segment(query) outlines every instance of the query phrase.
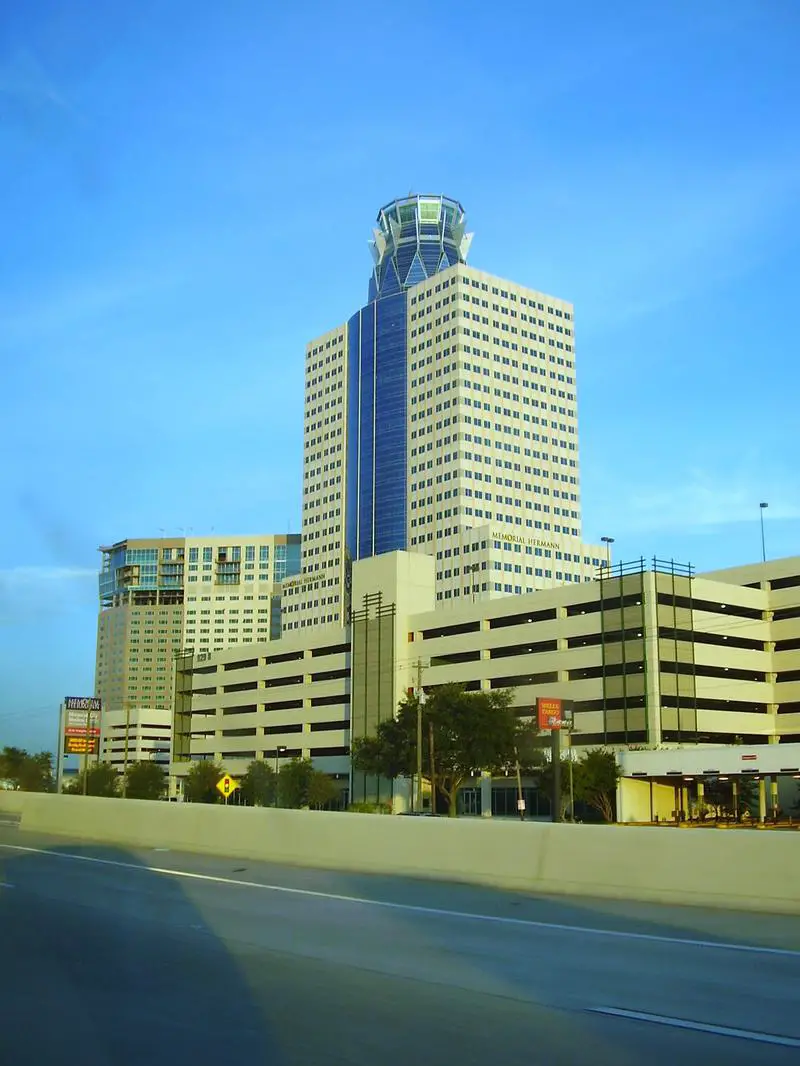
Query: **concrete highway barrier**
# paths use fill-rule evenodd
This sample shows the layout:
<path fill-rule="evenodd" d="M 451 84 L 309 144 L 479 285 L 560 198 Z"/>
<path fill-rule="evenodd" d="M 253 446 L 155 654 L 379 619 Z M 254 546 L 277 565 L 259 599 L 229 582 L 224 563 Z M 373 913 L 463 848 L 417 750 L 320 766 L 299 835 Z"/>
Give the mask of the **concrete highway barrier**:
<path fill-rule="evenodd" d="M 300 811 L 15 793 L 21 806 L 21 829 L 139 848 L 164 848 L 315 867 L 456 881 L 557 895 L 576 895 L 728 907 L 783 913 L 800 913 L 800 843 L 794 833 L 749 831 L 725 832 L 638 827 L 562 825 L 481 819 L 413 818 L 331 812 Z M 9 809 L 0 794 L 0 811 Z"/>
<path fill-rule="evenodd" d="M 0 813 L 5 813 L 17 815 L 21 814 L 25 793 L 4 789 L 0 791 Z"/>

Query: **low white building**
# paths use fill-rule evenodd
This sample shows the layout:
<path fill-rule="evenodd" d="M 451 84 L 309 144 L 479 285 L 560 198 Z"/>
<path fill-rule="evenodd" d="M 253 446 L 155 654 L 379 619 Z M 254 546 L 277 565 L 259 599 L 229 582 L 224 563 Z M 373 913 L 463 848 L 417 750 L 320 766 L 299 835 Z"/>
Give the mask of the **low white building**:
<path fill-rule="evenodd" d="M 172 712 L 166 709 L 135 707 L 131 706 L 126 709 L 103 711 L 101 730 L 101 760 L 110 763 L 120 772 L 124 772 L 125 767 L 140 761 L 153 761 L 167 769 L 170 761 Z"/>
<path fill-rule="evenodd" d="M 656 750 L 621 750 L 616 754 L 621 774 L 617 794 L 617 819 L 622 822 L 650 822 L 683 820 L 696 814 L 705 805 L 706 789 L 723 787 L 734 807 L 748 780 L 757 786 L 759 820 L 763 822 L 778 810 L 789 811 L 800 798 L 797 786 L 800 781 L 800 743 L 779 743 L 780 737 L 776 735 L 766 744 L 738 744 L 722 746 L 693 746 L 673 747 Z"/>

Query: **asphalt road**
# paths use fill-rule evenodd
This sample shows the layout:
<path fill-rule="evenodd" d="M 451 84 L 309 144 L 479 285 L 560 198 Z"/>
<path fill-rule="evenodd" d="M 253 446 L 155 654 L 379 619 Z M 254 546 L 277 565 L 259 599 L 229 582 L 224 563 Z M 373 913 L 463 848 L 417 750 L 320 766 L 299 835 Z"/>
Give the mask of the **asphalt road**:
<path fill-rule="evenodd" d="M 0 1065 L 41 1066 L 67 1059 L 85 1066 L 179 1066 L 188 1063 L 330 1066 L 355 1063 L 559 1066 L 693 1063 L 767 1066 L 800 1062 L 800 918 L 589 900 L 555 900 L 446 884 L 309 870 L 167 852 L 136 852 L 26 834 L 5 823 L 0 833 Z"/>

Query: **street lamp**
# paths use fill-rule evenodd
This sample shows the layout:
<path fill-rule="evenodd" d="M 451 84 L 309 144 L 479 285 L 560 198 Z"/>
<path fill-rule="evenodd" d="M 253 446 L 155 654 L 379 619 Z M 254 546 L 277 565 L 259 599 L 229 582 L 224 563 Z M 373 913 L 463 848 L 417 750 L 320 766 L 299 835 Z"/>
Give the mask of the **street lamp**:
<path fill-rule="evenodd" d="M 606 545 L 606 565 L 610 570 L 611 562 L 611 545 L 615 542 L 615 537 L 603 536 L 600 541 Z"/>
<path fill-rule="evenodd" d="M 768 506 L 768 502 L 762 502 L 759 504 L 760 512 L 761 544 L 762 546 L 762 562 L 766 563 L 765 535 L 764 524 L 764 511 Z"/>
<path fill-rule="evenodd" d="M 464 568 L 464 573 L 471 575 L 470 579 L 472 596 L 472 602 L 475 602 L 475 582 L 474 575 L 480 570 L 480 566 L 477 562 L 472 564 L 467 564 Z"/>
<path fill-rule="evenodd" d="M 276 809 L 278 806 L 279 757 L 284 755 L 287 749 L 285 745 L 279 745 L 276 747 L 275 760 L 275 796 L 274 805 Z"/>

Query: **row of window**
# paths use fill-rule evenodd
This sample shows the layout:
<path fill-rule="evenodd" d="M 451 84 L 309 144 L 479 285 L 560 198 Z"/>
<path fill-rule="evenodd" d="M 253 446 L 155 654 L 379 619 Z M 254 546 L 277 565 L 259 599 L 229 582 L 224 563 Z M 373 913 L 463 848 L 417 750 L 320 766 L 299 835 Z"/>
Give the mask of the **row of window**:
<path fill-rule="evenodd" d="M 455 360 L 446 363 L 436 371 L 436 377 L 453 372 L 457 372 L 460 367 L 482 375 L 487 370 L 477 364 L 471 364 L 463 360 L 458 347 L 446 347 L 410 365 L 411 372 L 434 364 L 434 362 L 454 356 Z M 489 350 L 463 345 L 463 352 L 509 367 L 531 373 L 542 372 L 540 368 L 513 358 L 495 353 L 493 357 Z M 571 369 L 574 365 L 572 361 L 551 353 L 549 357 L 549 362 L 558 366 L 564 366 Z M 524 348 L 523 352 L 547 362 L 548 356 L 544 353 L 530 352 Z M 425 380 L 430 380 L 429 374 Z M 421 377 L 416 383 L 421 383 Z"/>
<path fill-rule="evenodd" d="M 340 621 L 338 613 L 333 614 L 323 615 L 313 618 L 303 619 L 285 624 L 287 629 L 295 629 L 316 626 Z"/>
<path fill-rule="evenodd" d="M 217 595 L 213 597 L 209 595 L 204 595 L 199 597 L 200 602 L 210 602 L 212 598 L 216 601 L 229 602 L 236 602 L 241 600 L 248 601 L 256 598 L 252 595 L 245 595 L 240 597 L 239 595 Z M 264 594 L 259 594 L 257 597 L 258 600 L 269 600 L 271 596 Z M 188 602 L 198 602 L 198 597 L 193 595 L 188 597 Z"/>
<path fill-rule="evenodd" d="M 470 317 L 469 312 L 458 306 L 458 301 L 470 303 L 487 311 L 491 308 L 494 313 L 504 314 L 513 319 L 517 318 L 527 323 L 571 336 L 572 330 L 559 324 L 534 315 L 529 315 L 524 312 L 518 312 L 512 307 L 508 307 L 495 303 L 491 303 L 486 299 L 465 293 L 454 292 L 451 296 L 443 296 L 440 300 L 424 305 L 420 304 L 418 310 L 412 312 L 409 320 L 413 322 L 420 320 L 425 316 L 433 314 L 437 310 L 443 310 L 451 303 L 455 305 L 452 313 L 454 317 L 460 314 Z M 437 325 L 450 319 L 450 312 L 445 312 L 442 317 L 435 320 Z M 493 321 L 494 328 L 500 328 L 500 322 Z M 482 320 L 488 324 L 488 317 Z M 560 317 L 562 312 L 557 312 Z"/>
<path fill-rule="evenodd" d="M 459 337 L 479 341 L 485 344 L 491 343 L 511 352 L 517 352 L 522 351 L 523 354 L 536 356 L 537 352 L 531 349 L 525 344 L 520 344 L 516 341 L 507 340 L 503 338 L 493 337 L 484 332 L 459 325 L 457 329 L 447 329 L 424 340 L 420 338 L 417 344 L 412 344 L 409 352 L 412 356 L 426 352 L 443 341 L 447 341 L 452 337 L 454 343 L 462 345 L 465 351 L 469 351 L 469 346 L 462 341 Z M 571 344 L 549 338 L 548 345 L 555 349 L 572 353 L 573 349 Z M 528 337 L 527 331 L 521 330 L 521 336 L 527 340 L 536 341 L 536 335 L 532 334 Z M 543 336 L 540 343 L 544 343 Z"/>
<path fill-rule="evenodd" d="M 465 273 L 457 273 L 450 279 L 446 278 L 436 284 L 433 289 L 428 289 L 412 296 L 410 301 L 412 305 L 433 297 L 438 293 L 449 287 L 451 279 L 454 287 L 463 286 L 465 290 L 471 287 L 479 291 L 488 292 L 510 302 L 515 303 L 519 300 L 520 305 L 546 312 L 551 315 L 570 321 L 572 317 L 572 313 L 552 305 L 542 303 L 538 298 L 519 296 L 510 290 L 502 289 L 497 286 L 490 286 L 486 283 L 470 277 Z M 462 299 L 467 295 L 457 288 L 456 297 L 460 294 Z"/>
<path fill-rule="evenodd" d="M 318 445 L 333 438 L 342 436 L 342 426 L 323 433 L 314 435 L 310 434 L 306 436 L 305 445 L 306 448 L 316 447 Z M 315 430 L 321 427 L 319 423 L 306 427 L 310 430 Z M 330 421 L 337 421 L 341 419 L 341 414 L 333 417 Z M 330 420 L 326 419 L 326 424 Z M 337 450 L 341 450 L 340 446 Z"/>
<path fill-rule="evenodd" d="M 324 340 L 320 340 L 314 347 L 309 346 L 306 355 L 307 362 L 318 355 L 323 356 L 324 352 L 329 352 L 336 349 L 344 343 L 344 334 L 337 334 Z M 318 369 L 331 361 L 331 356 L 329 353 L 315 362 L 309 362 L 309 369 Z"/>
<path fill-rule="evenodd" d="M 463 327 L 459 319 L 465 319 L 487 327 L 490 323 L 488 316 L 463 310 L 455 309 L 452 314 L 446 313 L 432 321 L 422 323 L 410 330 L 410 338 L 415 338 L 442 326 L 453 319 L 455 324 L 452 329 L 436 335 L 437 341 L 463 330 L 467 336 L 474 335 L 468 327 Z M 571 351 L 571 345 L 555 342 L 543 335 L 496 320 L 490 322 L 493 330 L 519 336 L 542 345 L 546 344 Z M 571 337 L 571 330 L 547 322 L 547 329 Z M 540 319 L 537 323 L 541 328 L 545 328 L 545 321 Z M 530 324 L 536 326 L 537 320 L 531 317 Z M 493 343 L 498 343 L 497 338 L 493 338 Z M 489 341 L 489 337 L 485 335 L 484 340 Z M 416 319 L 417 315 L 412 315 L 412 320 Z M 524 321 L 529 322 L 526 316 Z M 412 345 L 412 351 L 416 350 Z"/>
<path fill-rule="evenodd" d="M 508 419 L 532 423 L 538 416 L 522 411 L 521 420 L 519 411 L 512 411 L 496 406 L 493 411 L 497 414 L 505 414 Z M 524 435 L 527 431 L 522 431 L 506 422 L 506 424 L 494 423 L 495 431 L 516 436 Z M 576 409 L 556 404 L 550 404 L 549 409 L 552 413 L 574 418 Z M 435 415 L 432 407 L 418 413 L 412 413 L 411 422 L 422 421 Z M 428 424 L 412 430 L 410 435 L 412 439 L 433 431 L 432 425 Z M 476 414 L 474 424 L 488 429 L 492 427 L 492 423 Z M 530 406 L 539 408 L 543 411 L 548 410 L 548 405 L 543 399 L 541 402 L 534 398 L 530 402 Z M 437 414 L 451 407 L 451 401 L 447 400 L 436 405 Z M 444 419 L 444 424 L 457 423 L 459 419 L 458 412 Z M 473 424 L 473 416 L 465 411 L 460 417 L 464 423 Z M 470 397 L 463 397 L 461 401 L 463 406 L 473 406 Z M 452 402 L 452 408 L 458 407 L 458 399 L 454 398 Z M 484 404 L 486 411 L 491 411 L 491 404 Z M 480 401 L 473 404 L 476 409 L 481 407 Z M 440 421 L 435 423 L 437 429 L 441 428 L 442 423 Z"/>

